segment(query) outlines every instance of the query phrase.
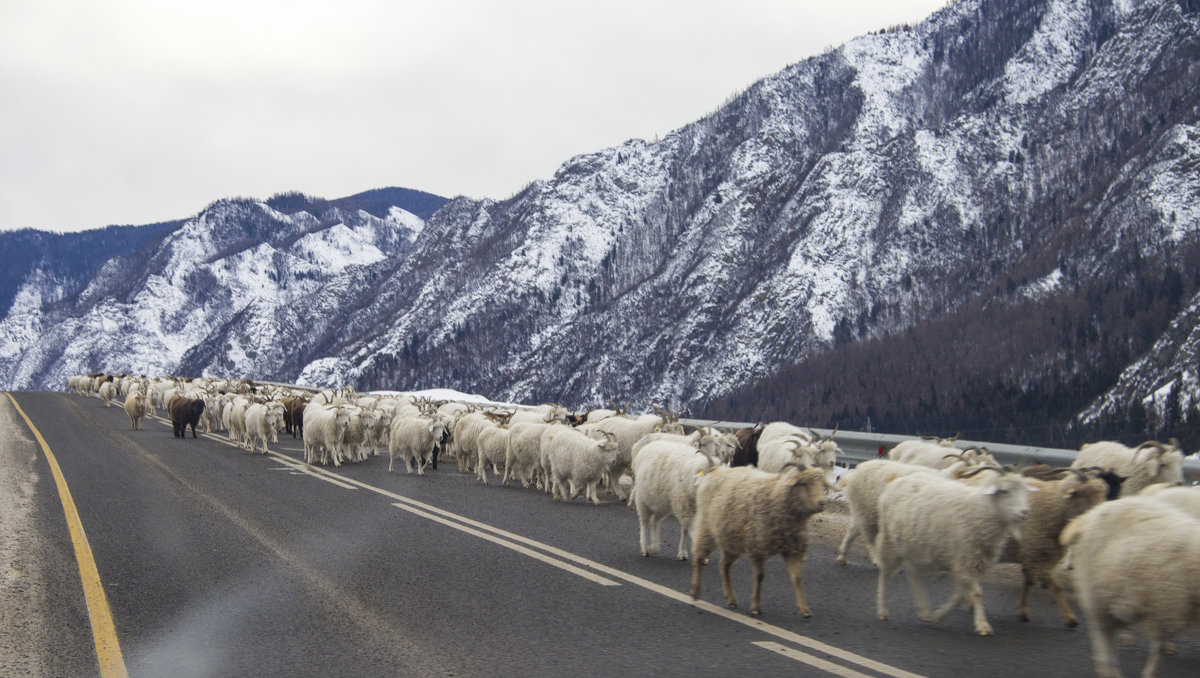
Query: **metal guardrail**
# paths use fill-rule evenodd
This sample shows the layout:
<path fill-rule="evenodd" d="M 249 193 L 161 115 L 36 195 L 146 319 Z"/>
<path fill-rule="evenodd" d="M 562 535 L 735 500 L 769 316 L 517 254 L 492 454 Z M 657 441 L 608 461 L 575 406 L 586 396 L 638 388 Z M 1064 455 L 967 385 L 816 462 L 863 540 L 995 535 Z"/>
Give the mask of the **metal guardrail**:
<path fill-rule="evenodd" d="M 974 446 L 986 448 L 1000 464 L 1022 465 L 1039 462 L 1055 466 L 1069 466 L 1078 454 L 1078 450 L 995 443 L 975 441 L 959 440 L 955 442 L 955 448 L 964 449 Z M 901 442 L 920 439 L 916 436 L 848 431 L 839 431 L 833 438 L 845 455 L 844 459 L 851 466 L 877 457 L 881 449 L 885 452 Z M 696 419 L 680 419 L 686 425 L 692 427 L 710 425 L 716 428 L 734 430 L 756 425 L 754 423 L 721 421 L 713 422 Z M 1184 477 L 1193 484 L 1200 483 L 1200 460 L 1188 459 L 1184 465 Z M 810 428 L 814 433 L 824 436 L 834 432 L 830 429 Z"/>

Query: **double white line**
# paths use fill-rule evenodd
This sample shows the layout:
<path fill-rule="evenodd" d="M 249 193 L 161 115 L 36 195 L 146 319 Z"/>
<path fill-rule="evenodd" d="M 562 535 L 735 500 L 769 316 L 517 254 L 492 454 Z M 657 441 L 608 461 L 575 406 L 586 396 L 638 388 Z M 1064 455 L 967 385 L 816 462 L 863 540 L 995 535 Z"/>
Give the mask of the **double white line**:
<path fill-rule="evenodd" d="M 392 505 L 407 512 L 488 541 L 604 586 L 633 585 L 765 633 L 777 639 L 826 656 L 819 656 L 772 641 L 753 642 L 755 646 L 771 651 L 829 673 L 847 678 L 874 678 L 874 676 L 832 661 L 826 657 L 893 678 L 923 678 L 922 676 L 842 649 L 705 601 L 693 601 L 689 595 L 561 549 L 451 512 L 348 477 L 335 474 L 323 468 L 310 466 L 280 453 L 269 452 L 272 457 L 289 467 L 303 465 L 306 473 L 341 486 L 348 485 L 376 493 L 392 500 Z"/>
<path fill-rule="evenodd" d="M 392 500 L 392 505 L 407 512 L 482 539 L 604 586 L 632 585 L 762 632 L 791 645 L 770 641 L 757 641 L 752 644 L 815 668 L 845 678 L 877 678 L 857 669 L 864 669 L 893 678 L 925 678 L 920 675 L 842 649 L 705 601 L 693 601 L 689 595 L 561 549 L 445 510 L 325 469 L 311 465 L 271 450 L 268 455 L 292 471 L 311 476 L 345 489 L 363 489 Z M 225 437 L 209 434 L 202 434 L 211 439 L 235 447 L 236 443 Z M 797 646 L 824 656 L 818 656 L 796 648 Z"/>

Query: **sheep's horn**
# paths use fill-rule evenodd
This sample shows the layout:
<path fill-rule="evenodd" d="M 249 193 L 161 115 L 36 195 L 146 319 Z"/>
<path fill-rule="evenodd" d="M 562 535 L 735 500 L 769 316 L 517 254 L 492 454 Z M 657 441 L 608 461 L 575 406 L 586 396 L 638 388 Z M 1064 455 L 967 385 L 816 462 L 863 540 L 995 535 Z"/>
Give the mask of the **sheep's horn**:
<path fill-rule="evenodd" d="M 994 471 L 1001 474 L 1005 473 L 1004 469 L 998 467 L 987 465 L 982 465 L 963 474 L 960 478 L 969 478 L 983 471 L 987 470 Z"/>

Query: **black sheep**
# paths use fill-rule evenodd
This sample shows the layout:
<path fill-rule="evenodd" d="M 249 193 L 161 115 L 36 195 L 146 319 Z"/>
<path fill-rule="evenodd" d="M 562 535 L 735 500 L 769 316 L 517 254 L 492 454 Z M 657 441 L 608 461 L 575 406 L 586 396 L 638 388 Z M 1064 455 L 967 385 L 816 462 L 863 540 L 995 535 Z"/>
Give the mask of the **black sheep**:
<path fill-rule="evenodd" d="M 193 438 L 197 438 L 196 427 L 205 408 L 204 400 L 181 397 L 175 397 L 170 401 L 169 408 L 175 437 L 185 437 L 187 426 L 191 426 Z"/>

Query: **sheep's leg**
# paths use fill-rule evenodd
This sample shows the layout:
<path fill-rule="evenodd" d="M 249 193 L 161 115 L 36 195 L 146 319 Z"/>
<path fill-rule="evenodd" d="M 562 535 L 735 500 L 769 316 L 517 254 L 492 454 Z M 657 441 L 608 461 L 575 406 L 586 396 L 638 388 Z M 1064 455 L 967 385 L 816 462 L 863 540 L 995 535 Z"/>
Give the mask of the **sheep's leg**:
<path fill-rule="evenodd" d="M 1141 678 L 1154 678 L 1157 676 L 1158 666 L 1163 655 L 1167 653 L 1167 644 L 1160 631 L 1154 631 L 1149 633 L 1149 646 L 1148 659 L 1141 673 Z"/>
<path fill-rule="evenodd" d="M 740 554 L 734 554 L 723 549 L 722 548 L 720 564 L 720 569 L 722 581 L 722 589 L 729 608 L 733 609 L 737 609 L 737 600 L 733 591 L 730 574 L 730 569 L 735 562 L 740 558 Z"/>
<path fill-rule="evenodd" d="M 588 483 L 586 494 L 587 498 L 591 500 L 593 504 L 598 506 L 600 502 L 598 495 L 598 487 L 599 481 L 595 480 Z"/>
<path fill-rule="evenodd" d="M 880 620 L 889 620 L 889 613 L 886 602 L 886 590 L 887 582 L 893 572 L 894 566 L 881 560 L 877 581 L 877 618 Z"/>
<path fill-rule="evenodd" d="M 749 557 L 753 570 L 753 581 L 752 600 L 750 612 L 753 616 L 762 614 L 761 585 L 765 574 L 764 569 L 765 557 L 757 554 L 751 554 Z"/>
<path fill-rule="evenodd" d="M 1031 576 L 1025 568 L 1022 568 L 1023 576 L 1023 585 L 1017 608 L 1017 615 L 1019 620 L 1026 622 L 1030 621 L 1027 603 L 1030 590 L 1035 583 Z M 1069 610 L 1064 615 L 1064 620 L 1066 620 Z M 1062 605 L 1060 601 L 1060 613 L 1063 609 Z M 1074 626 L 1073 623 L 1068 625 Z M 1058 597 L 1056 592 L 1056 600 Z"/>
<path fill-rule="evenodd" d="M 798 553 L 785 553 L 783 555 L 791 580 L 795 593 L 798 609 L 802 616 L 806 618 L 811 617 L 812 613 L 806 601 L 803 590 L 802 575 L 806 557 L 804 552 Z"/>
<path fill-rule="evenodd" d="M 850 527 L 847 532 L 839 547 L 836 555 L 836 559 L 839 564 L 843 565 L 847 565 L 847 555 L 849 546 L 860 533 L 856 523 L 852 522 Z"/>
<path fill-rule="evenodd" d="M 394 462 L 397 456 L 395 451 L 389 449 L 389 462 L 388 473 L 391 473 L 393 470 Z M 409 472 L 411 473 L 411 469 Z"/>
<path fill-rule="evenodd" d="M 965 595 L 971 606 L 974 616 L 974 629 L 978 635 L 987 636 L 995 635 L 993 629 L 987 620 L 984 608 L 982 592 L 978 581 L 973 580 L 963 585 Z"/>
<path fill-rule="evenodd" d="M 691 531 L 692 520 L 688 519 L 679 519 L 681 532 L 676 556 L 677 560 L 684 561 L 688 560 L 687 545 Z"/>
<path fill-rule="evenodd" d="M 652 546 L 650 536 L 651 529 L 650 524 L 654 517 L 646 514 L 649 513 L 640 506 L 638 507 L 639 519 L 639 539 L 642 557 L 647 557 L 657 553 L 657 549 Z"/>
<path fill-rule="evenodd" d="M 1113 621 L 1107 614 L 1101 613 L 1098 619 L 1089 618 L 1089 623 L 1087 627 L 1092 649 L 1093 659 L 1097 675 L 1101 678 L 1120 678 L 1120 672 L 1116 654 L 1116 646 L 1115 641 L 1116 627 Z"/>
<path fill-rule="evenodd" d="M 928 599 L 920 573 L 910 565 L 906 571 L 906 574 L 919 618 L 926 621 L 937 622 L 941 615 L 930 615 Z M 956 585 L 955 591 L 951 598 L 951 603 L 946 606 L 947 609 L 957 603 L 960 593 Z"/>
<path fill-rule="evenodd" d="M 1058 605 L 1061 617 L 1067 626 L 1073 628 L 1077 626 L 1079 622 L 1073 613 L 1066 596 L 1063 588 L 1057 578 L 1051 573 L 1049 580 L 1051 591 Z"/>
<path fill-rule="evenodd" d="M 694 601 L 700 597 L 701 583 L 701 572 L 714 546 L 710 538 L 703 536 L 693 537 L 692 550 L 693 559 L 692 566 L 692 580 L 691 595 Z"/>

